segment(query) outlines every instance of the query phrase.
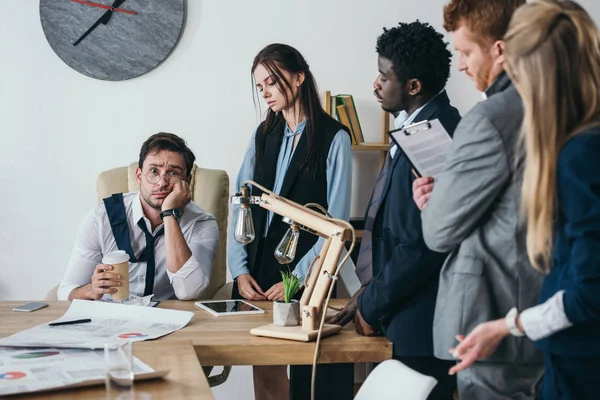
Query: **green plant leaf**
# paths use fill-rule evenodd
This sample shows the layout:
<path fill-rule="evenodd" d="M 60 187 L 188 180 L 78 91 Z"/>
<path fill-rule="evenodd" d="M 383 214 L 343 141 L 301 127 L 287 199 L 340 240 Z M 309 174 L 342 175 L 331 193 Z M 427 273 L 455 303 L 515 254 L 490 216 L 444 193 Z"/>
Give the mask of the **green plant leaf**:
<path fill-rule="evenodd" d="M 281 271 L 281 273 L 284 289 L 284 300 L 286 303 L 290 303 L 301 284 L 301 280 L 296 276 L 294 275 L 289 271 Z"/>

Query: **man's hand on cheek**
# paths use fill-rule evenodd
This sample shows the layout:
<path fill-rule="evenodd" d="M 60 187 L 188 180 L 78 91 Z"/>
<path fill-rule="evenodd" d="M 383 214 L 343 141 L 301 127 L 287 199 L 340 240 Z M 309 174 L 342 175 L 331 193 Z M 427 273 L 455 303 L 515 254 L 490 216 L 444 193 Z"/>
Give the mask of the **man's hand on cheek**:
<path fill-rule="evenodd" d="M 180 180 L 175 183 L 171 192 L 165 199 L 162 205 L 162 211 L 176 208 L 182 210 L 191 200 L 191 194 L 188 182 L 184 180 Z"/>

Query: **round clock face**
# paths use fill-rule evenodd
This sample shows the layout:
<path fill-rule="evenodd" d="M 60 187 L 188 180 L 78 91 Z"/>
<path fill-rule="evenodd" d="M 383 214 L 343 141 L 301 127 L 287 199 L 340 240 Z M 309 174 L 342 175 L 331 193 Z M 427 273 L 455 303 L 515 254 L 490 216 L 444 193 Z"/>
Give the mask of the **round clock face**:
<path fill-rule="evenodd" d="M 134 78 L 150 71 L 164 61 L 174 48 L 180 36 L 184 23 L 184 0 L 40 0 L 40 19 L 45 36 L 55 53 L 70 67 L 83 74 L 93 78 L 112 81 L 118 81 Z"/>

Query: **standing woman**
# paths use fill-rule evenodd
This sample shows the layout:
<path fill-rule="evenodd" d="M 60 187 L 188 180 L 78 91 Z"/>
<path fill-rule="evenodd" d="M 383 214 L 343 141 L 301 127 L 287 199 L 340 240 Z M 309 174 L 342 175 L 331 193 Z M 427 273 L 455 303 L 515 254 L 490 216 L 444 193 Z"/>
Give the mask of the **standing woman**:
<path fill-rule="evenodd" d="M 449 351 L 462 360 L 450 373 L 466 368 L 476 360 L 491 355 L 504 338 L 510 334 L 518 336 L 527 335 L 546 354 L 543 399 L 598 399 L 597 377 L 600 366 L 600 45 L 598 29 L 585 10 L 573 1 L 540 0 L 523 6 L 515 13 L 506 37 L 506 67 L 525 103 L 525 116 L 523 129 L 526 158 L 523 187 L 523 208 L 528 226 L 527 239 L 528 254 L 533 266 L 546 274 L 539 305 L 526 310 L 511 310 L 505 319 L 482 323 L 465 338 L 459 337 L 460 345 Z"/>
<path fill-rule="evenodd" d="M 252 180 L 281 196 L 301 204 L 316 203 L 324 207 L 334 218 L 349 220 L 350 209 L 352 164 L 351 140 L 346 128 L 327 114 L 322 108 L 314 78 L 304 57 L 293 47 L 282 44 L 271 44 L 262 49 L 255 58 L 251 70 L 255 86 L 269 107 L 265 120 L 258 126 L 247 150 L 236 181 L 237 189 L 247 180 Z M 280 271 L 291 271 L 303 280 L 311 263 L 319 253 L 324 240 L 314 235 L 301 231 L 294 261 L 286 265 L 280 265 L 273 255 L 279 242 L 289 227 L 280 216 L 257 206 L 251 206 L 257 239 L 246 246 L 234 241 L 235 217 L 229 230 L 228 264 L 234 281 L 232 297 L 237 299 L 277 301 L 283 299 L 283 285 Z M 289 385 L 285 366 L 254 367 L 255 399 L 284 399 L 288 397 Z M 262 190 L 252 186 L 252 195 L 261 196 Z M 235 207 L 233 216 L 238 215 Z"/>

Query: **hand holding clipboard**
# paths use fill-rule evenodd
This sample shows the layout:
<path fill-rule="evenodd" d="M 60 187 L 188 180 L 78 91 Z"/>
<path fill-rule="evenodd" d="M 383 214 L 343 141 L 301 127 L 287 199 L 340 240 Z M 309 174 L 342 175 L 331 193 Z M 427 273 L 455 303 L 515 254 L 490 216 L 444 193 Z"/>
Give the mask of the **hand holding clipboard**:
<path fill-rule="evenodd" d="M 444 168 L 447 155 L 452 143 L 452 139 L 437 118 L 436 120 L 419 122 L 402 128 L 390 131 L 389 133 L 394 143 L 398 145 L 420 176 L 430 176 L 434 177 L 441 172 Z"/>

